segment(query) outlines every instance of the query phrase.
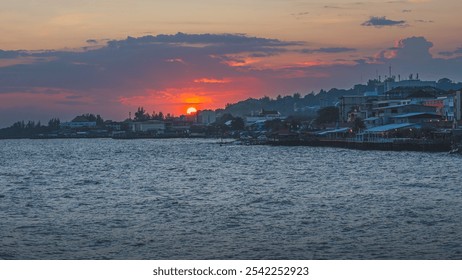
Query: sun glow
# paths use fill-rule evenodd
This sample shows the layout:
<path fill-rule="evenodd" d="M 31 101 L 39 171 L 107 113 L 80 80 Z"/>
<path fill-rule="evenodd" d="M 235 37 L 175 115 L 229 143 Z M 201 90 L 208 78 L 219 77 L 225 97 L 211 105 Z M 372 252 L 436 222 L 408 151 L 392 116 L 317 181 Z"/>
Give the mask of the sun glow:
<path fill-rule="evenodd" d="M 189 107 L 186 112 L 187 112 L 188 116 L 189 115 L 193 114 L 197 112 L 197 109 L 193 107 Z"/>

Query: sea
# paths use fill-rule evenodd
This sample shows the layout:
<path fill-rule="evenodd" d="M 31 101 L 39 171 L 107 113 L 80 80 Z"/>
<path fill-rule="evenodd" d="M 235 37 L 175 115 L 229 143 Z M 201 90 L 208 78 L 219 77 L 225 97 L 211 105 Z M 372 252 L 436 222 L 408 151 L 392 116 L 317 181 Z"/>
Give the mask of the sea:
<path fill-rule="evenodd" d="M 131 140 L 96 139 L 52 139 L 48 140 L 0 140 L 0 259 L 8 260 L 109 259 L 113 260 L 182 259 L 264 259 L 403 260 L 462 259 L 462 156 L 445 153 L 366 151 L 321 147 L 250 146 L 222 142 L 218 139 L 153 139 Z"/>

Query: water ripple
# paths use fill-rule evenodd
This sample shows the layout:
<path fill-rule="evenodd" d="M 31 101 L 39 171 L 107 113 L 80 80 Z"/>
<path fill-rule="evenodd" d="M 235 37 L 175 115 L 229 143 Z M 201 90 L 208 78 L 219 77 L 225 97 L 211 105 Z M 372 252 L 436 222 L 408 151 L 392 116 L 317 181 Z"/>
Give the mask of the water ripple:
<path fill-rule="evenodd" d="M 0 259 L 462 259 L 462 191 L 460 187 L 462 158 L 451 155 L 403 152 L 361 151 L 327 148 L 216 145 L 216 140 L 154 140 L 118 141 L 107 139 L 82 140 L 40 140 L 0 141 L 0 210 L 6 218 L 0 219 Z"/>

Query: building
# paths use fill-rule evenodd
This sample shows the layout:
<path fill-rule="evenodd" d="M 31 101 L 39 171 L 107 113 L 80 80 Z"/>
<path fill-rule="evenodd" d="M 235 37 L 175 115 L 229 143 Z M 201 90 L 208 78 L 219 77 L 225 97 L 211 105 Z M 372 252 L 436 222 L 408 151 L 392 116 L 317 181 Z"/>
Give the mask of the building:
<path fill-rule="evenodd" d="M 166 129 L 166 133 L 176 135 L 186 135 L 190 133 L 191 126 L 193 125 L 193 121 L 191 121 L 187 119 L 182 116 L 182 117 L 167 120 L 165 124 Z"/>
<path fill-rule="evenodd" d="M 462 91 L 457 91 L 454 97 L 454 120 L 456 128 L 458 127 L 462 119 Z"/>
<path fill-rule="evenodd" d="M 73 122 L 65 122 L 60 124 L 60 127 L 63 128 L 69 128 L 73 129 L 82 128 L 94 128 L 97 126 L 96 122 L 84 121 L 80 122 L 76 122 L 72 121 Z"/>
<path fill-rule="evenodd" d="M 451 94 L 448 95 L 448 96 L 443 99 L 443 106 L 441 110 L 442 117 L 443 116 L 444 116 L 446 120 L 451 122 L 454 121 L 454 114 L 455 108 L 454 110 L 455 100 L 455 95 Z"/>
<path fill-rule="evenodd" d="M 387 99 L 391 99 L 395 100 L 400 99 L 409 99 L 417 101 L 421 99 L 425 100 L 429 99 L 433 99 L 438 97 L 445 93 L 445 91 L 434 87 L 409 87 L 400 87 L 394 88 L 386 92 L 385 93 Z"/>
<path fill-rule="evenodd" d="M 149 132 L 159 134 L 163 134 L 165 131 L 165 124 L 163 121 L 155 120 L 147 120 L 149 121 L 133 122 L 129 123 L 129 127 L 131 131 L 136 132 Z"/>
<path fill-rule="evenodd" d="M 434 113 L 427 113 L 418 112 L 414 113 L 410 113 L 398 115 L 391 117 L 396 124 L 409 123 L 417 124 L 416 123 L 422 124 L 426 124 L 439 121 L 443 118 L 441 115 Z"/>
<path fill-rule="evenodd" d="M 432 87 L 436 88 L 437 86 L 437 82 L 435 81 L 422 81 L 417 78 L 418 79 L 412 79 L 412 77 L 411 76 L 409 80 L 404 80 L 396 82 L 397 81 L 388 81 L 384 83 L 384 88 L 385 92 L 387 92 L 400 87 L 403 88 L 417 88 L 428 87 Z"/>
<path fill-rule="evenodd" d="M 123 130 L 124 124 L 125 123 L 119 122 L 115 122 L 111 120 L 107 120 L 104 122 L 104 126 L 108 129 L 115 131 L 119 131 Z"/>
<path fill-rule="evenodd" d="M 208 125 L 212 123 L 216 122 L 217 116 L 215 111 L 211 110 L 202 110 L 198 112 L 197 113 L 197 123 L 205 125 Z"/>
<path fill-rule="evenodd" d="M 437 110 L 433 107 L 414 104 L 403 104 L 399 105 L 392 105 L 383 107 L 379 106 L 373 109 L 373 117 L 378 118 L 373 120 L 377 124 L 384 125 L 388 124 L 393 123 L 393 117 L 406 114 L 413 113 L 431 113 L 435 114 Z M 370 118 L 366 121 L 372 120 Z"/>
<path fill-rule="evenodd" d="M 340 102 L 339 104 L 339 108 L 340 120 L 343 122 L 348 122 L 351 117 L 349 114 L 355 110 L 359 111 L 359 109 L 366 101 L 367 99 L 368 98 L 362 95 L 355 95 L 353 96 L 343 96 L 339 98 Z"/>
<path fill-rule="evenodd" d="M 287 118 L 283 116 L 277 111 L 273 110 L 266 110 L 262 109 L 258 114 L 259 115 L 246 116 L 245 119 L 246 126 L 249 126 L 258 122 L 262 122 L 267 121 L 278 119 L 283 119 Z"/>
<path fill-rule="evenodd" d="M 403 100 L 393 100 L 377 101 L 373 103 L 373 105 L 374 109 L 378 109 L 387 107 L 398 106 L 408 105 L 411 104 L 411 100 L 405 99 L 401 99 Z"/>
<path fill-rule="evenodd" d="M 453 97 L 449 98 L 449 96 L 445 96 L 443 97 L 439 97 L 435 99 L 431 99 L 422 101 L 421 104 L 425 106 L 434 107 L 436 111 L 436 113 L 444 117 L 444 119 L 448 120 L 449 111 L 452 110 L 452 116 L 451 121 L 453 117 Z M 448 106 L 446 110 L 445 111 L 445 106 Z M 449 101 L 452 100 L 452 101 L 450 105 Z"/>
<path fill-rule="evenodd" d="M 385 96 L 381 95 L 372 94 L 368 92 L 363 95 L 343 96 L 339 98 L 339 106 L 340 122 L 349 122 L 354 121 L 354 119 L 358 117 L 362 119 L 366 119 L 371 117 L 373 108 L 376 103 L 381 101 L 385 99 Z"/>

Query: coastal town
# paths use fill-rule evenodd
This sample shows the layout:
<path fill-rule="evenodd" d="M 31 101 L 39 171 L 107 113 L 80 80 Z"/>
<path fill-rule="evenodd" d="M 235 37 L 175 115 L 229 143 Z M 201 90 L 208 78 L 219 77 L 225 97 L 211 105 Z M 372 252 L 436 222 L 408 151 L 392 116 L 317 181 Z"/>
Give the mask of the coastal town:
<path fill-rule="evenodd" d="M 408 79 L 402 80 L 392 75 L 383 81 L 379 80 L 369 81 L 368 86 L 354 86 L 355 94 L 346 94 L 310 102 L 302 102 L 314 95 L 302 97 L 297 94 L 272 100 L 267 97 L 260 99 L 260 103 L 265 100 L 270 102 L 259 108 L 255 106 L 248 110 L 233 114 L 232 105 L 228 108 L 215 110 L 193 110 L 188 114 L 179 116 L 165 115 L 161 112 L 149 114 L 142 106 L 132 115 L 131 111 L 124 121 L 103 120 L 100 115 L 84 114 L 64 123 L 57 119 L 51 119 L 47 126 L 32 122 L 17 122 L 10 127 L 0 130 L 0 138 L 103 138 L 126 139 L 155 138 L 209 138 L 232 139 L 234 144 L 247 144 L 330 146 L 364 149 L 435 151 L 456 151 L 460 148 L 462 136 L 462 94 L 459 85 L 446 78 L 435 81 L 424 81 L 411 74 Z M 283 114 L 275 106 L 288 100 Z M 257 100 L 249 99 L 243 103 Z"/>

